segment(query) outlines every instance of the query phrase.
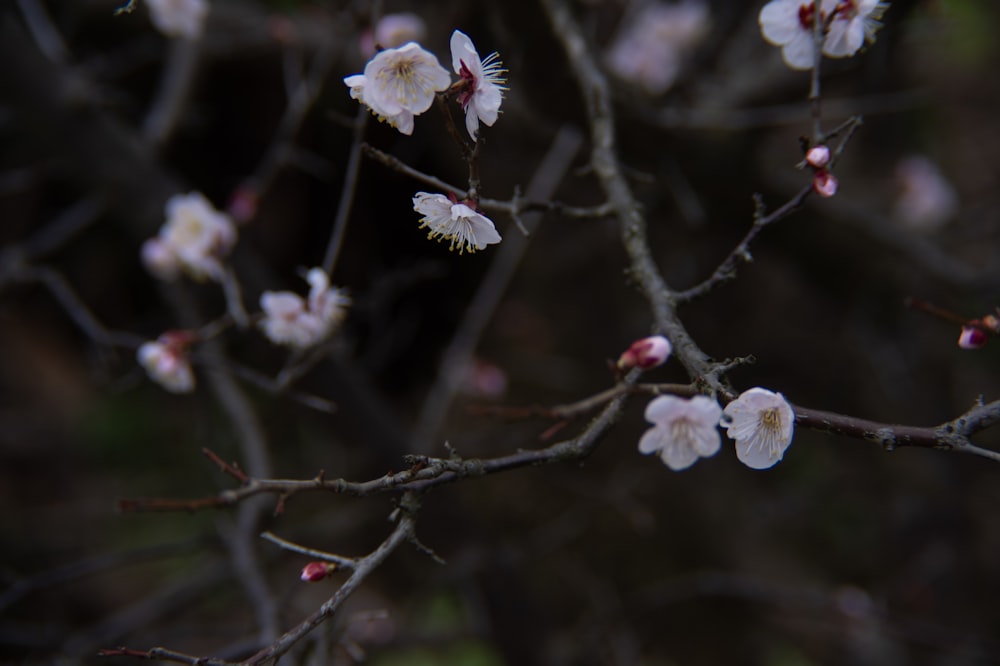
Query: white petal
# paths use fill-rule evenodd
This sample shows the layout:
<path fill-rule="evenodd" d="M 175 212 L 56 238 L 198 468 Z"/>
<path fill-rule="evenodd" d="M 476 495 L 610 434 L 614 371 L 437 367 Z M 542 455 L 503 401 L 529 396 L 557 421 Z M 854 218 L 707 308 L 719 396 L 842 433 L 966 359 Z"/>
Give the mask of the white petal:
<path fill-rule="evenodd" d="M 800 2 L 796 0 L 774 0 L 762 8 L 758 17 L 758 21 L 765 39 L 775 45 L 784 45 L 791 41 L 795 36 L 803 31 L 798 15 Z"/>
<path fill-rule="evenodd" d="M 467 69 L 474 75 L 477 80 L 482 76 L 481 60 L 475 47 L 471 39 L 464 33 L 456 29 L 451 36 L 450 47 L 452 58 L 453 71 L 457 74 L 461 72 L 462 64 L 464 62 Z"/>

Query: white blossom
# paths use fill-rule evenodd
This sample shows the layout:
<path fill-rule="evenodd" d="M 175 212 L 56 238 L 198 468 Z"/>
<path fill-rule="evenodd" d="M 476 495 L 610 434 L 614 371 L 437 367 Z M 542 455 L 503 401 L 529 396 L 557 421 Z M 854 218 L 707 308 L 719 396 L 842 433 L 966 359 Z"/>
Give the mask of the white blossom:
<path fill-rule="evenodd" d="M 717 428 L 722 411 L 715 400 L 701 395 L 688 399 L 670 395 L 662 395 L 650 402 L 645 411 L 645 419 L 654 425 L 640 439 L 638 449 L 644 454 L 658 453 L 664 464 L 676 471 L 682 470 L 694 464 L 701 457 L 708 457 L 717 453 L 721 445 L 721 439 Z"/>
<path fill-rule="evenodd" d="M 865 41 L 874 42 L 876 32 L 881 26 L 880 20 L 890 3 L 876 0 L 842 0 L 838 4 L 837 9 L 823 43 L 822 54 L 835 58 L 853 56 L 863 45 Z"/>
<path fill-rule="evenodd" d="M 787 65 L 794 69 L 805 70 L 813 67 L 815 54 L 813 32 L 815 21 L 815 6 L 812 0 L 771 0 L 759 13 L 758 19 L 763 35 L 767 41 L 782 48 L 782 56 Z M 835 58 L 852 56 L 860 49 L 865 40 L 873 41 L 875 32 L 880 25 L 879 20 L 888 7 L 888 3 L 875 0 L 822 0 L 819 20 L 822 26 L 829 22 L 829 30 L 822 37 L 822 54 Z"/>
<path fill-rule="evenodd" d="M 150 13 L 151 20 L 155 28 L 167 37 L 194 39 L 202 34 L 209 7 L 206 0 L 146 0 Z"/>
<path fill-rule="evenodd" d="M 220 281 L 224 272 L 222 260 L 231 250 L 237 239 L 237 230 L 227 215 L 216 210 L 200 192 L 193 192 L 186 195 L 174 195 L 166 203 L 166 221 L 156 237 L 146 242 L 142 249 L 142 258 L 149 271 L 161 279 L 174 279 L 181 270 L 196 280 L 210 279 Z"/>
<path fill-rule="evenodd" d="M 471 253 L 501 241 L 501 237 L 490 219 L 474 210 L 466 204 L 454 202 L 444 195 L 419 192 L 413 197 L 414 209 L 423 216 L 420 221 L 420 228 L 428 228 L 428 239 L 450 240 L 450 251 L 457 247 L 460 255 L 466 250 Z"/>
<path fill-rule="evenodd" d="M 756 386 L 746 391 L 725 407 L 723 423 L 730 438 L 735 440 L 737 456 L 741 462 L 754 469 L 764 469 L 772 466 L 782 459 L 784 453 L 791 443 L 794 432 L 794 412 L 782 395 Z"/>
<path fill-rule="evenodd" d="M 341 290 L 330 287 L 328 275 L 321 269 L 315 268 L 308 272 L 306 279 L 310 286 L 310 291 L 306 299 L 292 292 L 265 292 L 261 295 L 260 304 L 264 314 L 260 326 L 266 337 L 276 344 L 302 349 L 313 346 L 328 338 L 344 319 L 351 300 Z"/>
<path fill-rule="evenodd" d="M 466 127 L 471 137 L 475 140 L 480 121 L 491 127 L 497 120 L 504 92 L 506 89 L 505 70 L 497 52 L 492 53 L 484 59 L 480 59 L 478 52 L 470 38 L 459 30 L 454 30 L 450 41 L 453 69 L 466 83 L 466 87 L 459 93 L 457 99 L 466 112 Z"/>
<path fill-rule="evenodd" d="M 384 50 L 375 55 L 366 65 L 364 72 L 364 97 L 371 108 L 381 115 L 391 117 L 406 111 L 416 115 L 424 112 L 432 105 L 436 93 L 447 89 L 450 84 L 450 77 L 435 56 L 414 42 L 410 42 L 400 47 Z"/>
<path fill-rule="evenodd" d="M 174 393 L 189 393 L 195 388 L 195 378 L 187 356 L 186 348 L 189 338 L 184 332 L 167 332 L 156 341 L 146 342 L 140 346 L 137 352 L 137 360 L 151 378 L 167 390 Z"/>
<path fill-rule="evenodd" d="M 786 64 L 793 69 L 803 70 L 812 68 L 814 63 L 814 4 L 812 0 L 773 0 L 761 9 L 758 19 L 764 38 L 769 42 L 782 48 L 782 56 Z M 824 21 L 831 11 L 835 10 L 838 0 L 822 0 L 820 21 Z"/>

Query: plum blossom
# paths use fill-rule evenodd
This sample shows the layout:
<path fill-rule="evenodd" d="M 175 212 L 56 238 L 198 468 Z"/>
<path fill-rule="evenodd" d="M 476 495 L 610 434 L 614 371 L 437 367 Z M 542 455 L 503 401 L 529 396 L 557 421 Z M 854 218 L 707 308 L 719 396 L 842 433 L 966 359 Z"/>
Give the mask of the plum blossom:
<path fill-rule="evenodd" d="M 659 366 L 666 362 L 672 351 L 672 347 L 668 339 L 662 336 L 650 336 L 633 342 L 627 350 L 621 354 L 616 364 L 618 370 L 628 370 L 634 367 L 638 367 L 644 370 Z"/>
<path fill-rule="evenodd" d="M 209 7 L 206 0 L 146 0 L 154 27 L 167 37 L 178 38 L 195 39 L 202 34 Z"/>
<path fill-rule="evenodd" d="M 345 318 L 350 299 L 341 290 L 330 287 L 328 276 L 321 268 L 314 268 L 307 273 L 306 278 L 311 290 L 305 299 L 295 293 L 266 291 L 261 295 L 260 304 L 264 314 L 260 326 L 266 337 L 276 344 L 288 346 L 297 349 L 303 349 L 316 345 L 329 337 Z"/>
<path fill-rule="evenodd" d="M 725 407 L 723 421 L 728 436 L 735 441 L 738 459 L 752 469 L 763 469 L 771 467 L 781 460 L 793 437 L 795 416 L 791 407 L 781 394 L 757 387 L 745 391 Z"/>
<path fill-rule="evenodd" d="M 140 346 L 137 352 L 137 361 L 146 371 L 150 378 L 167 390 L 174 393 L 187 393 L 193 391 L 195 384 L 195 378 L 187 354 L 188 345 L 192 342 L 191 334 L 184 331 L 167 331 L 155 341 L 146 342 Z"/>
<path fill-rule="evenodd" d="M 362 35 L 360 47 L 363 54 L 369 57 L 376 53 L 377 47 L 385 49 L 398 47 L 408 42 L 420 42 L 426 34 L 426 26 L 422 18 L 412 12 L 386 14 L 377 22 L 373 30 L 368 30 Z"/>
<path fill-rule="evenodd" d="M 216 210 L 200 192 L 193 192 L 186 195 L 174 195 L 166 203 L 166 221 L 156 237 L 146 241 L 141 250 L 142 259 L 148 270 L 159 279 L 173 280 L 182 272 L 199 281 L 210 279 L 220 282 L 224 272 L 222 260 L 231 250 L 237 239 L 236 227 L 228 216 Z"/>
<path fill-rule="evenodd" d="M 709 7 L 699 0 L 685 0 L 675 4 L 659 2 L 642 2 L 636 11 L 623 21 L 613 40 L 605 57 L 605 61 L 610 71 L 623 80 L 637 84 L 650 94 L 657 95 L 664 93 L 673 85 L 685 55 L 699 43 L 708 31 L 709 23 Z"/>
<path fill-rule="evenodd" d="M 894 174 L 899 191 L 894 203 L 893 218 L 896 223 L 913 231 L 928 232 L 938 229 L 957 213 L 959 206 L 958 194 L 935 163 L 925 156 L 912 155 L 904 158 L 897 164 Z"/>
<path fill-rule="evenodd" d="M 807 151 L 805 160 L 808 165 L 817 169 L 826 167 L 831 162 L 831 152 L 828 146 L 820 144 L 812 147 Z"/>
<path fill-rule="evenodd" d="M 501 238 L 492 221 L 466 204 L 453 201 L 444 195 L 419 192 L 412 198 L 415 211 L 423 215 L 420 221 L 420 228 L 428 228 L 428 239 L 450 240 L 449 250 L 453 250 L 457 247 L 460 255 L 465 251 L 472 253 L 484 249 L 487 245 L 499 243 Z"/>
<path fill-rule="evenodd" d="M 691 466 L 701 457 L 708 457 L 717 453 L 721 445 L 721 439 L 717 428 L 722 411 L 717 402 L 710 398 L 700 395 L 687 399 L 671 395 L 662 395 L 650 402 L 645 411 L 645 419 L 655 426 L 645 432 L 639 442 L 639 451 L 644 454 L 658 453 L 663 463 L 677 472 Z"/>
<path fill-rule="evenodd" d="M 782 48 L 782 56 L 787 65 L 793 69 L 803 70 L 812 68 L 814 64 L 813 34 L 815 15 L 815 6 L 813 0 L 773 0 L 761 9 L 758 19 L 763 35 L 767 41 Z M 822 53 L 833 58 L 853 56 L 861 47 L 865 40 L 873 41 L 881 17 L 888 7 L 888 3 L 875 0 L 822 0 L 819 20 L 825 25 L 829 20 L 829 29 L 823 38 Z"/>
<path fill-rule="evenodd" d="M 465 85 L 456 98 L 466 112 L 466 128 L 475 141 L 480 121 L 491 127 L 497 120 L 504 92 L 506 89 L 505 71 L 497 52 L 493 52 L 484 59 L 480 59 L 479 55 L 471 39 L 459 30 L 454 30 L 450 41 L 453 69 L 461 78 Z"/>
<path fill-rule="evenodd" d="M 364 95 L 377 107 L 392 116 L 406 110 L 418 116 L 432 105 L 436 93 L 445 90 L 450 84 L 450 77 L 435 56 L 414 42 L 410 42 L 400 47 L 383 50 L 374 56 L 365 66 L 364 74 L 367 84 Z"/>
<path fill-rule="evenodd" d="M 823 44 L 823 54 L 833 58 L 849 57 L 854 55 L 863 45 L 865 41 L 874 42 L 876 32 L 881 26 L 880 20 L 889 6 L 889 2 L 880 2 L 876 0 L 842 0 L 837 5 L 836 11 Z"/>

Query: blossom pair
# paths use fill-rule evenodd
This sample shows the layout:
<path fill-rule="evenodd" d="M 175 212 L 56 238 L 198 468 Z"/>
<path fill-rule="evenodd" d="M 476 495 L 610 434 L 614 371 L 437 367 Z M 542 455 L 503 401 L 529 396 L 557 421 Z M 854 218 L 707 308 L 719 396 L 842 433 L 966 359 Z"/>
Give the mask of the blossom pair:
<path fill-rule="evenodd" d="M 815 61 L 814 30 L 816 19 L 816 3 L 812 0 L 772 0 L 761 9 L 758 19 L 763 35 L 767 41 L 782 48 L 782 55 L 786 64 L 793 69 L 802 70 L 813 68 Z M 819 18 L 820 26 L 825 29 L 821 49 L 823 55 L 834 58 L 852 57 L 863 45 L 865 41 L 873 42 L 882 16 L 890 4 L 873 0 L 821 0 Z"/>
<path fill-rule="evenodd" d="M 388 48 L 376 54 L 365 66 L 364 73 L 345 77 L 344 82 L 350 89 L 351 97 L 365 105 L 377 117 L 407 135 L 412 134 L 415 116 L 427 111 L 437 95 L 452 86 L 450 76 L 434 55 L 415 42 L 409 42 L 397 48 Z M 450 40 L 453 70 L 461 79 L 455 87 L 458 102 L 466 113 L 466 127 L 471 137 L 476 138 L 480 122 L 492 126 L 497 120 L 505 88 L 504 70 L 496 52 L 481 60 L 471 38 L 455 29 Z"/>
<path fill-rule="evenodd" d="M 725 427 L 730 438 L 734 440 L 738 459 L 753 469 L 769 468 L 781 460 L 792 440 L 794 428 L 794 411 L 781 394 L 757 387 L 746 391 L 722 409 L 715 400 L 701 395 L 688 399 L 670 395 L 660 396 L 650 402 L 645 411 L 645 418 L 654 425 L 640 438 L 639 451 L 645 454 L 659 453 L 661 461 L 677 472 L 691 466 L 701 457 L 708 457 L 717 453 L 722 445 L 718 426 Z"/>
<path fill-rule="evenodd" d="M 321 268 L 313 268 L 305 276 L 311 288 L 306 298 L 292 292 L 264 292 L 260 299 L 262 314 L 259 325 L 264 335 L 273 343 L 297 349 L 304 349 L 315 346 L 329 338 L 345 318 L 350 301 L 343 290 L 332 287 L 326 273 Z M 189 357 L 189 348 L 198 338 L 192 331 L 168 331 L 154 341 L 146 342 L 138 349 L 137 360 L 152 380 L 172 393 L 187 393 L 194 390 L 195 380 Z"/>

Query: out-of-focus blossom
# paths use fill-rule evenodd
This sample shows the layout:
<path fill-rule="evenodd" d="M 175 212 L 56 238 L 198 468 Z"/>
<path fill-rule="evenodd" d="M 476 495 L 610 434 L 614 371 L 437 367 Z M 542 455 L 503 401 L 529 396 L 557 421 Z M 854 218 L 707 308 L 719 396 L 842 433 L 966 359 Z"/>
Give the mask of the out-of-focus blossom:
<path fill-rule="evenodd" d="M 461 78 L 466 86 L 458 93 L 457 100 L 465 110 L 467 130 L 472 138 L 476 138 L 480 121 L 491 127 L 497 120 L 504 92 L 506 88 L 505 71 L 496 51 L 481 60 L 472 40 L 461 31 L 455 30 L 450 41 L 453 69 Z"/>
<path fill-rule="evenodd" d="M 619 370 L 628 370 L 634 367 L 638 367 L 644 370 L 659 366 L 666 362 L 672 351 L 672 347 L 668 339 L 662 336 L 650 336 L 633 342 L 627 350 L 621 354 L 616 364 Z"/>
<path fill-rule="evenodd" d="M 484 249 L 487 245 L 499 243 L 501 238 L 492 221 L 463 203 L 454 202 L 445 195 L 419 192 L 413 197 L 414 209 L 423 216 L 420 221 L 420 228 L 428 228 L 428 239 L 450 240 L 450 251 L 457 247 L 460 254 L 466 251 L 473 253 L 477 250 Z"/>
<path fill-rule="evenodd" d="M 834 196 L 838 189 L 838 181 L 834 175 L 825 169 L 819 169 L 814 173 L 813 184 L 814 191 L 822 197 L 827 198 Z"/>
<path fill-rule="evenodd" d="M 927 157 L 914 155 L 900 160 L 895 169 L 895 180 L 899 188 L 899 192 L 895 200 L 893 211 L 893 219 L 901 226 L 915 231 L 926 232 L 938 229 L 948 222 L 958 211 L 958 195 L 937 166 Z"/>
<path fill-rule="evenodd" d="M 302 349 L 318 344 L 330 336 L 346 316 L 346 309 L 351 301 L 341 290 L 330 287 L 328 275 L 321 269 L 315 268 L 308 272 L 306 279 L 310 285 L 309 296 L 304 299 L 293 292 L 265 292 L 261 295 L 260 304 L 264 314 L 260 326 L 266 337 L 276 344 Z"/>
<path fill-rule="evenodd" d="M 253 185 L 245 184 L 237 187 L 231 195 L 227 207 L 227 212 L 233 219 L 239 223 L 246 223 L 253 219 L 257 213 L 260 201 L 260 193 Z"/>
<path fill-rule="evenodd" d="M 363 55 L 370 57 L 376 53 L 377 47 L 382 49 L 399 47 L 408 42 L 420 42 L 424 39 L 426 32 L 426 26 L 422 18 L 413 13 L 405 12 L 403 13 L 393 13 L 384 15 L 376 24 L 374 30 L 367 30 L 362 34 L 360 47 Z"/>
<path fill-rule="evenodd" d="M 201 193 L 193 192 L 186 195 L 174 195 L 166 202 L 166 221 L 158 235 L 144 244 L 141 253 L 148 270 L 161 279 L 173 279 L 182 271 L 197 280 L 210 279 L 220 281 L 224 272 L 222 259 L 229 254 L 237 239 L 236 229 L 229 217 L 215 209 Z"/>
<path fill-rule="evenodd" d="M 462 384 L 462 392 L 471 397 L 490 399 L 500 398 L 506 393 L 508 382 L 506 373 L 496 364 L 478 359 L 472 359 L 467 366 Z"/>
<path fill-rule="evenodd" d="M 650 402 L 645 411 L 645 419 L 655 426 L 646 431 L 639 441 L 639 451 L 644 454 L 658 453 L 663 463 L 676 472 L 691 466 L 701 457 L 708 457 L 717 453 L 721 445 L 718 425 L 722 410 L 715 400 L 701 395 L 688 399 L 670 395 L 662 395 Z"/>
<path fill-rule="evenodd" d="M 972 350 L 979 349 L 985 346 L 988 342 L 989 336 L 984 330 L 974 326 L 963 326 L 958 340 L 958 346 L 963 349 Z"/>
<path fill-rule="evenodd" d="M 625 19 L 617 32 L 605 57 L 605 61 L 610 71 L 623 80 L 637 84 L 650 94 L 656 95 L 664 93 L 673 85 L 684 58 L 707 34 L 710 22 L 709 9 L 706 3 L 696 0 L 686 0 L 676 4 L 657 2 L 644 2 Z"/>
<path fill-rule="evenodd" d="M 771 467 L 783 458 L 784 453 L 791 443 L 794 432 L 794 412 L 782 395 L 762 388 L 756 387 L 746 391 L 725 407 L 723 424 L 727 429 L 727 435 L 736 442 L 737 458 L 746 465 L 754 469 L 763 469 Z"/>
<path fill-rule="evenodd" d="M 874 42 L 876 32 L 881 26 L 880 20 L 889 6 L 889 2 L 878 2 L 878 0 L 841 0 L 838 4 L 827 34 L 823 43 L 823 54 L 833 58 L 851 57 L 864 45 L 865 41 Z"/>
<path fill-rule="evenodd" d="M 155 28 L 167 37 L 178 38 L 195 39 L 202 34 L 209 7 L 206 0 L 146 0 L 150 13 L 151 20 Z"/>
<path fill-rule="evenodd" d="M 140 346 L 137 352 L 137 361 L 146 371 L 150 378 L 167 390 L 174 393 L 187 393 L 193 391 L 195 384 L 195 378 L 187 354 L 188 347 L 192 340 L 191 334 L 184 331 L 167 331 L 155 341 L 146 342 Z"/>

